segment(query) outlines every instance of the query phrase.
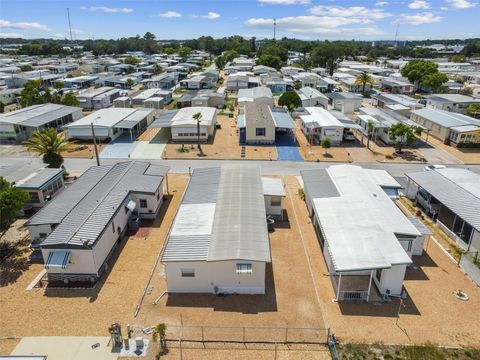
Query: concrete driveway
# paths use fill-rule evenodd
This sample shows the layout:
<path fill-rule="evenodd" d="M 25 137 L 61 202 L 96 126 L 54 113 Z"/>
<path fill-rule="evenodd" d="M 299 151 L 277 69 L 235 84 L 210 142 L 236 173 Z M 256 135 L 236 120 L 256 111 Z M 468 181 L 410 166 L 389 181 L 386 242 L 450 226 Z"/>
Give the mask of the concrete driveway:
<path fill-rule="evenodd" d="M 129 158 L 136 159 L 161 159 L 162 154 L 169 139 L 169 135 L 170 133 L 169 129 L 162 129 L 150 140 L 138 141 L 136 146 L 132 152 Z"/>
<path fill-rule="evenodd" d="M 428 163 L 449 165 L 450 164 L 463 164 L 463 162 L 459 159 L 453 155 L 447 152 L 442 149 L 433 147 L 421 147 L 417 149 L 427 161 Z"/>
<path fill-rule="evenodd" d="M 116 360 L 119 354 L 111 352 L 111 348 L 108 344 L 110 337 L 85 337 L 63 336 L 58 337 L 54 336 L 49 337 L 45 336 L 43 337 L 24 337 L 15 348 L 11 355 L 46 355 L 49 360 Z M 93 344 L 98 344 L 100 345 L 92 350 Z"/>

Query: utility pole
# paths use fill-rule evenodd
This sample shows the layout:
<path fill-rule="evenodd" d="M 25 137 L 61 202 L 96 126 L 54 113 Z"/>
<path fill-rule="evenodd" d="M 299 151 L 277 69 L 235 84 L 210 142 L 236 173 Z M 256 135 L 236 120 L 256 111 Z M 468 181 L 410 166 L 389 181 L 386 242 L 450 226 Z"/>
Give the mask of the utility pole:
<path fill-rule="evenodd" d="M 96 158 L 97 166 L 100 166 L 100 164 L 98 152 L 96 138 L 94 130 L 93 122 L 91 122 L 91 128 L 93 140 L 94 145 L 94 149 Z"/>
<path fill-rule="evenodd" d="M 276 40 L 276 20 L 278 19 L 274 18 L 273 20 L 274 30 L 274 40 Z"/>
<path fill-rule="evenodd" d="M 72 32 L 71 23 L 70 19 L 69 8 L 67 8 L 67 14 L 69 26 L 70 40 L 73 41 Z"/>

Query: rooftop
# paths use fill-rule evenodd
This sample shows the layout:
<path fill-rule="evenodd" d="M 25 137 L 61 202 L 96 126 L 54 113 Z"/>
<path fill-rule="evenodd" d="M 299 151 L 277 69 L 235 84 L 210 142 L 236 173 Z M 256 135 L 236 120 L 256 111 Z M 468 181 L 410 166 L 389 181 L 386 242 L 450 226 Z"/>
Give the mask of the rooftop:
<path fill-rule="evenodd" d="M 461 114 L 442 110 L 427 108 L 411 111 L 412 115 L 413 114 L 427 119 L 432 122 L 448 128 L 459 126 L 468 125 L 473 125 L 480 126 L 480 120 L 475 119 L 471 117 Z"/>
<path fill-rule="evenodd" d="M 34 105 L 14 111 L 2 114 L 0 114 L 0 123 L 19 124 L 23 126 L 39 127 L 53 121 L 81 110 L 81 108 L 67 106 L 56 104 L 48 103 L 46 104 Z"/>

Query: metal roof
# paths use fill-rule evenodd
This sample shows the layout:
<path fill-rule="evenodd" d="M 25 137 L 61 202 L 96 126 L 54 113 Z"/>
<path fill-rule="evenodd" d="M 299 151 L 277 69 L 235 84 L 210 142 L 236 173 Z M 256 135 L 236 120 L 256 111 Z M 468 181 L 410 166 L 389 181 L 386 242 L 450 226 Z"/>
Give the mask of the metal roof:
<path fill-rule="evenodd" d="M 327 94 L 327 96 L 331 99 L 335 101 L 338 100 L 351 100 L 362 101 L 362 99 L 361 95 L 353 93 L 347 92 L 332 92 Z"/>
<path fill-rule="evenodd" d="M 343 123 L 340 121 L 326 109 L 319 107 L 306 107 L 305 109 L 308 114 L 310 114 L 311 118 L 306 118 L 317 123 L 319 127 L 344 127 Z M 302 119 L 305 116 L 301 116 Z"/>
<path fill-rule="evenodd" d="M 378 184 L 378 179 L 383 183 L 397 183 L 394 179 L 387 181 L 383 178 L 390 176 L 385 170 L 383 176 L 376 172 L 356 166 L 348 165 L 329 166 L 326 170 L 341 196 L 314 198 L 306 191 L 306 195 L 311 199 L 324 237 L 328 245 L 328 250 L 336 271 L 357 271 L 384 268 L 389 268 L 394 265 L 408 264 L 412 261 L 401 245 L 396 235 L 421 236 L 420 232 L 416 229 Z"/>
<path fill-rule="evenodd" d="M 39 189 L 61 175 L 64 171 L 63 169 L 53 168 L 47 168 L 45 164 L 40 161 L 33 161 L 28 164 L 26 164 L 15 162 L 7 164 L 7 163 L 3 161 L 0 165 L 0 176 L 4 177 L 7 181 L 15 183 L 15 187 L 30 189 Z"/>
<path fill-rule="evenodd" d="M 75 247 L 88 245 L 93 246 L 114 215 L 124 204 L 130 193 L 155 193 L 163 180 L 163 175 L 151 175 L 145 174 L 151 163 L 134 161 L 117 163 L 113 165 L 106 166 L 102 176 L 97 177 L 98 181 L 81 193 L 85 195 L 71 206 L 55 230 L 43 241 L 42 246 L 51 247 Z M 59 195 L 47 206 L 51 208 L 58 204 L 62 206 L 62 201 L 68 200 L 68 196 L 61 199 Z M 62 195 L 71 192 L 70 187 Z M 77 195 L 74 190 L 73 196 Z M 82 175 L 78 181 L 84 177 Z"/>
<path fill-rule="evenodd" d="M 254 99 L 262 97 L 272 98 L 272 93 L 270 88 L 263 86 L 259 86 L 261 87 L 257 87 L 246 89 L 239 89 L 238 92 L 237 98 L 250 98 Z"/>
<path fill-rule="evenodd" d="M 262 186 L 263 192 L 264 195 L 277 196 L 285 197 L 286 193 L 283 181 L 281 178 L 279 178 L 261 177 L 262 182 Z"/>
<path fill-rule="evenodd" d="M 149 115 L 153 113 L 153 109 L 140 108 L 136 108 L 136 111 L 117 123 L 112 127 L 117 128 L 131 129 L 133 128 L 143 120 L 147 118 Z"/>
<path fill-rule="evenodd" d="M 422 108 L 424 109 L 414 110 L 410 113 L 426 119 L 441 126 L 449 128 L 458 126 L 467 125 L 473 125 L 480 126 L 480 120 L 475 119 L 471 117 L 462 114 L 429 108 Z"/>
<path fill-rule="evenodd" d="M 166 128 L 171 127 L 172 123 L 172 120 L 175 116 L 179 110 L 162 110 L 159 115 L 148 127 L 149 129 L 156 128 Z"/>
<path fill-rule="evenodd" d="M 81 108 L 48 103 L 47 104 L 35 105 L 8 113 L 0 114 L 0 123 L 7 123 L 18 124 L 23 126 L 34 127 L 36 128 L 44 125 L 81 110 Z"/>
<path fill-rule="evenodd" d="M 325 169 L 318 169 L 314 170 L 309 170 L 301 171 L 301 175 L 303 180 L 305 196 L 307 196 L 312 199 L 316 198 L 335 197 L 341 196 L 339 192 L 331 178 Z"/>
<path fill-rule="evenodd" d="M 280 128 L 295 129 L 296 127 L 294 120 L 288 112 L 282 108 L 269 108 L 274 124 L 276 128 Z"/>
<path fill-rule="evenodd" d="M 208 254 L 208 261 L 217 261 L 238 259 L 267 262 L 271 261 L 269 241 L 266 220 L 266 214 L 260 168 L 256 165 L 227 164 L 222 166 L 221 171 L 217 203 L 213 225 L 212 237 Z"/>
<path fill-rule="evenodd" d="M 91 122 L 96 127 L 113 127 L 117 124 L 121 122 L 122 120 L 126 120 L 130 117 L 134 116 L 133 114 L 137 112 L 144 115 L 145 109 L 141 109 L 137 108 L 134 109 L 130 108 L 108 108 L 106 109 L 101 109 L 90 114 L 72 123 L 65 125 L 64 127 L 70 128 L 90 126 Z M 150 112 L 153 110 L 149 110 Z"/>
<path fill-rule="evenodd" d="M 212 203 L 216 203 L 221 170 L 219 166 L 215 168 L 198 168 L 194 170 L 182 201 L 182 204 L 193 204 Z"/>
<path fill-rule="evenodd" d="M 428 192 L 444 205 L 472 226 L 478 231 L 480 231 L 480 176 L 466 169 L 460 169 L 449 168 L 443 169 L 413 173 L 408 173 L 405 175 Z"/>
<path fill-rule="evenodd" d="M 453 103 L 471 103 L 480 102 L 480 100 L 473 98 L 474 97 L 458 94 L 434 94 L 428 97 L 429 102 L 430 101 L 448 103 L 452 102 Z"/>

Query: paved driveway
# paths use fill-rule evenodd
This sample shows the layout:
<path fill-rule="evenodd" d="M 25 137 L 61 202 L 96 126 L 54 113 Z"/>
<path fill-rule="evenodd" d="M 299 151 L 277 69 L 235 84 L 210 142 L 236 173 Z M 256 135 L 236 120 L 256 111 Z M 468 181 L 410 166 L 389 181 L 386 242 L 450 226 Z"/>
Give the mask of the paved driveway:
<path fill-rule="evenodd" d="M 138 143 L 137 141 L 132 141 L 129 134 L 123 134 L 108 144 L 106 146 L 99 156 L 101 158 L 127 159 L 130 157 Z"/>
<path fill-rule="evenodd" d="M 275 142 L 277 153 L 277 160 L 282 161 L 303 161 L 303 159 L 299 152 L 298 148 L 293 137 L 290 132 L 283 133 L 277 132 L 276 137 L 276 142 Z"/>
<path fill-rule="evenodd" d="M 151 140 L 139 141 L 131 154 L 130 158 L 135 159 L 161 159 L 163 152 L 168 141 L 170 132 L 169 129 L 161 129 Z"/>
<path fill-rule="evenodd" d="M 454 164 L 463 164 L 463 162 L 459 159 L 453 155 L 440 148 L 430 147 L 421 147 L 417 149 L 427 161 L 428 163 L 437 164 L 443 164 L 447 165 Z"/>

